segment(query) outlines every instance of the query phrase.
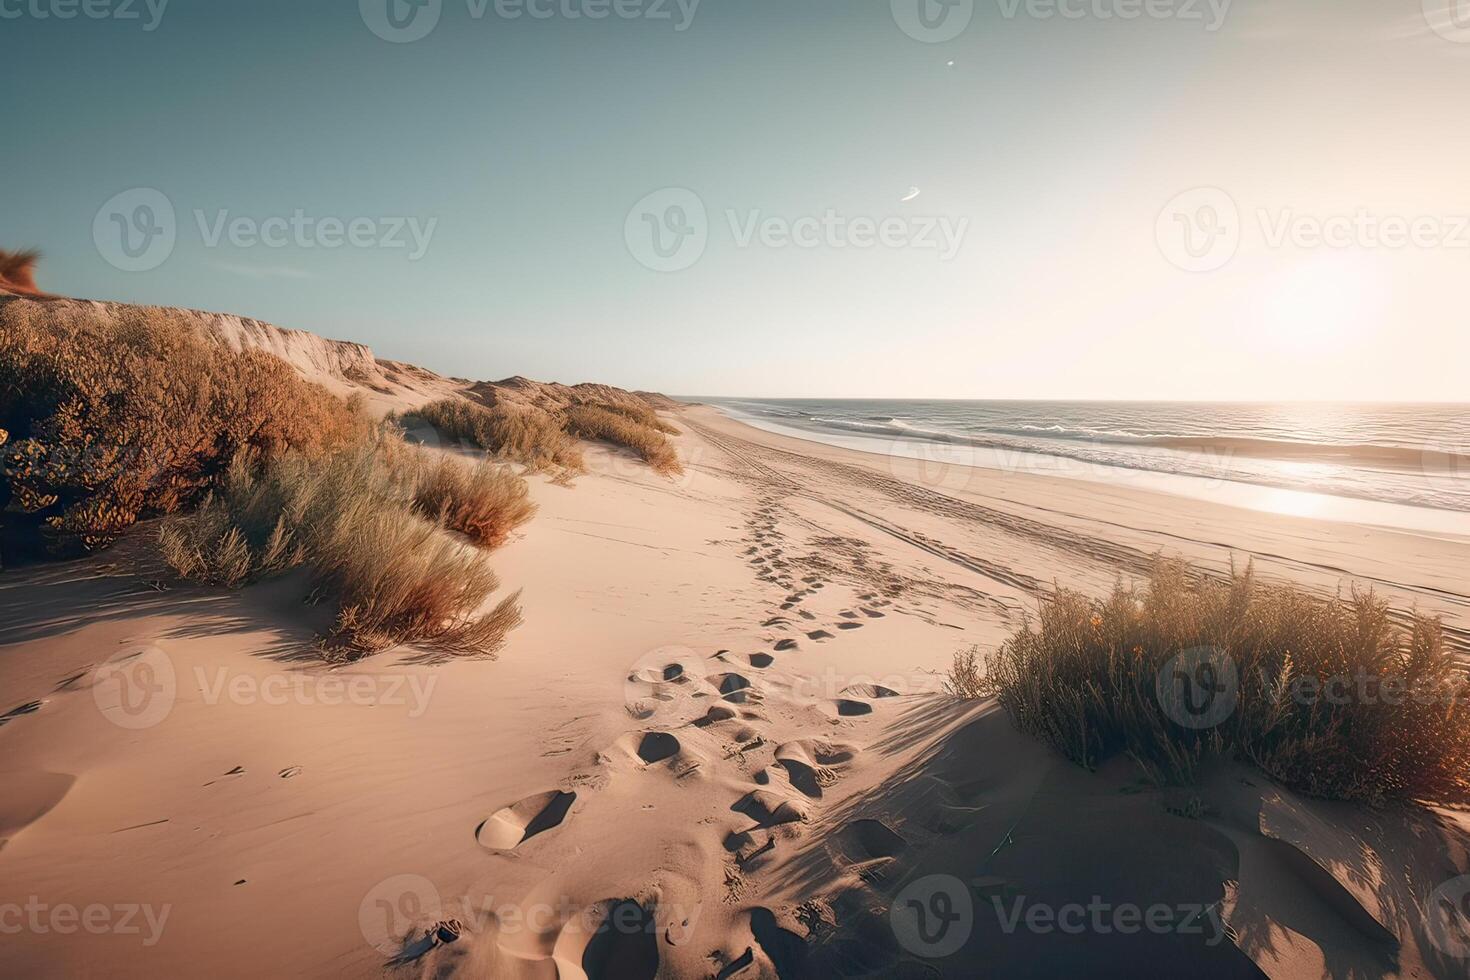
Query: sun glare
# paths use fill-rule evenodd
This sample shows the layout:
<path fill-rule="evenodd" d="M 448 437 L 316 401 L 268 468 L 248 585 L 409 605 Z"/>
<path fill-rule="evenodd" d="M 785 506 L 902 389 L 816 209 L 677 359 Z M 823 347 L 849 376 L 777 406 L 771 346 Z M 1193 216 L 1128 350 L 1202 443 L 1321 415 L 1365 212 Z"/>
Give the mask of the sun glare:
<path fill-rule="evenodd" d="M 1339 344 L 1360 336 L 1376 322 L 1385 293 L 1381 272 L 1362 256 L 1329 254 L 1315 257 L 1286 271 L 1262 298 L 1261 332 L 1273 347 L 1287 352 L 1304 353 Z"/>

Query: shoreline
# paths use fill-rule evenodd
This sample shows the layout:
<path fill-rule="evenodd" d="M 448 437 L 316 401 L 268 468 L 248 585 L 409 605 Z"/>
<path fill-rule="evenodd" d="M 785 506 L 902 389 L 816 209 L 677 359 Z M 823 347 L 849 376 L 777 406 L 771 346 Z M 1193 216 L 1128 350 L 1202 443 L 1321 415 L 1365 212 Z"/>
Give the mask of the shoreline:
<path fill-rule="evenodd" d="M 1364 496 L 1310 492 L 1284 485 L 1235 479 L 1225 476 L 1209 477 L 1089 461 L 1033 449 L 938 441 L 924 438 L 906 439 L 816 431 L 751 417 L 717 404 L 701 405 L 749 428 L 809 443 L 846 449 L 863 454 L 920 460 L 933 466 L 995 470 L 1136 488 L 1195 500 L 1218 503 L 1266 513 L 1312 517 L 1341 522 L 1470 539 L 1470 512 L 1426 505 L 1387 501 Z"/>

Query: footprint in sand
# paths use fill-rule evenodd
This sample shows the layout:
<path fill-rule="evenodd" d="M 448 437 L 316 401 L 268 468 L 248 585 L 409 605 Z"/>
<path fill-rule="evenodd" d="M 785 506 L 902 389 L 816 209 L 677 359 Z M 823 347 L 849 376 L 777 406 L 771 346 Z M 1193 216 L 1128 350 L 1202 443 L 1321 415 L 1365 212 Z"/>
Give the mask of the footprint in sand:
<path fill-rule="evenodd" d="M 869 714 L 873 711 L 872 705 L 866 702 L 847 698 L 833 699 L 832 703 L 839 716 L 848 717 L 859 716 Z"/>
<path fill-rule="evenodd" d="M 860 607 L 860 611 L 866 616 L 870 618 L 883 618 L 886 614 L 875 609 L 864 607 Z"/>
<path fill-rule="evenodd" d="M 607 909 L 582 949 L 580 959 L 582 970 L 589 980 L 651 980 L 658 974 L 659 964 L 658 934 L 654 914 L 633 899 L 617 899 L 599 903 L 596 909 Z M 580 942 L 581 938 L 572 930 L 565 930 L 557 940 L 556 959 L 571 951 L 563 948 L 567 942 Z"/>
<path fill-rule="evenodd" d="M 292 766 L 281 770 L 278 774 L 279 778 L 285 779 L 289 779 L 301 773 L 304 769 L 300 766 Z"/>
<path fill-rule="evenodd" d="M 879 820 L 865 818 L 856 820 L 844 827 L 839 834 L 839 841 L 849 855 L 865 860 L 880 858 L 895 858 L 908 847 L 905 839 Z"/>
<path fill-rule="evenodd" d="M 837 624 L 837 628 L 841 630 L 853 630 L 861 628 L 865 625 L 859 622 L 852 622 L 848 621 Z"/>
<path fill-rule="evenodd" d="M 677 738 L 669 732 L 654 731 L 645 733 L 641 737 L 636 753 L 643 762 L 651 764 L 669 759 L 679 752 L 681 745 Z"/>
<path fill-rule="evenodd" d="M 770 654 L 761 652 L 746 654 L 730 654 L 720 658 L 728 662 L 732 661 L 746 664 L 753 668 L 764 669 L 774 663 L 775 658 Z"/>
<path fill-rule="evenodd" d="M 834 634 L 822 629 L 817 629 L 806 634 L 807 638 L 816 641 L 820 641 L 833 638 Z"/>
<path fill-rule="evenodd" d="M 775 749 L 774 756 L 776 763 L 784 768 L 791 785 L 809 798 L 821 798 L 823 788 L 835 784 L 838 775 L 832 767 L 842 765 L 852 759 L 858 750 L 851 746 L 814 740 L 799 740 L 782 744 Z"/>
<path fill-rule="evenodd" d="M 866 881 L 873 882 L 888 876 L 892 863 L 907 847 L 907 841 L 880 821 L 873 819 L 860 819 L 852 822 L 842 829 L 837 836 L 837 848 L 849 862 L 849 869 Z"/>
<path fill-rule="evenodd" d="M 738 673 L 730 672 L 713 674 L 707 676 L 706 680 L 717 688 L 721 695 L 729 695 L 752 687 L 749 679 Z"/>
<path fill-rule="evenodd" d="M 735 719 L 737 710 L 725 704 L 717 704 L 709 707 L 705 715 L 692 723 L 699 727 L 705 727 L 723 721 Z"/>
<path fill-rule="evenodd" d="M 804 802 L 785 798 L 771 791 L 758 789 L 749 792 L 730 807 L 735 812 L 740 813 L 755 821 L 757 827 L 766 828 L 782 824 L 806 821 L 809 816 L 809 808 Z"/>
<path fill-rule="evenodd" d="M 68 794 L 76 779 L 74 775 L 33 769 L 8 771 L 4 777 L 5 791 L 0 797 L 0 848 L 3 848 L 7 839 L 47 814 Z"/>
<path fill-rule="evenodd" d="M 798 640 L 788 638 L 780 640 L 775 644 L 774 649 L 778 652 L 783 652 L 798 649 Z"/>
<path fill-rule="evenodd" d="M 553 790 L 525 798 L 497 811 L 481 823 L 475 831 L 477 841 L 486 848 L 496 850 L 512 849 L 527 840 L 562 823 L 576 797 L 576 793 Z"/>

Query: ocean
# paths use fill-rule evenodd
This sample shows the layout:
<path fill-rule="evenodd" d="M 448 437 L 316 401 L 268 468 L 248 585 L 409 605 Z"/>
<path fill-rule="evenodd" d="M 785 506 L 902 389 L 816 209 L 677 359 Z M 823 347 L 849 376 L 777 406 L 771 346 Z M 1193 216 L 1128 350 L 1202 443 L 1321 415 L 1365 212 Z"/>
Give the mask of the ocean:
<path fill-rule="evenodd" d="M 737 419 L 767 430 L 878 453 L 1008 470 L 1041 472 L 1107 482 L 1128 482 L 1199 496 L 1208 495 L 1236 502 L 1267 501 L 1266 509 L 1312 512 L 1294 493 L 1465 514 L 1470 512 L 1470 404 L 1223 403 L 700 398 Z M 1276 489 L 1287 494 L 1229 494 L 1231 486 Z M 1409 515 L 1408 523 L 1442 529 L 1446 524 Z"/>

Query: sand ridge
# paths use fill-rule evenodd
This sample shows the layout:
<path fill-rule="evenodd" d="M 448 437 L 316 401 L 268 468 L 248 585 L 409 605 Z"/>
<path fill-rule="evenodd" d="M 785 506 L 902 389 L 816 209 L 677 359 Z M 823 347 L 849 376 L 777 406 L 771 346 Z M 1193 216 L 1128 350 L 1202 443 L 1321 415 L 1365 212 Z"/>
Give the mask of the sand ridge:
<path fill-rule="evenodd" d="M 158 943 L 145 947 L 128 935 L 24 935 L 6 947 L 13 968 L 150 975 L 209 963 L 216 974 L 651 977 L 970 976 L 977 961 L 999 977 L 1112 965 L 1138 976 L 1164 961 L 1204 976 L 1456 975 L 1424 931 L 1423 896 L 1469 866 L 1464 817 L 1437 811 L 1359 821 L 1233 767 L 1186 796 L 1146 787 L 1126 763 L 1087 774 L 1015 731 L 994 704 L 944 697 L 941 673 L 960 646 L 996 643 L 1055 581 L 1093 590 L 1110 585 L 1114 561 L 1148 555 L 1171 502 L 1138 497 L 1149 525 L 1117 528 L 1117 514 L 1073 484 L 967 476 L 960 487 L 909 480 L 901 465 L 756 433 L 699 408 L 677 416 L 688 474 L 671 482 L 597 447 L 575 489 L 532 480 L 541 515 L 496 557 L 503 580 L 524 590 L 526 619 L 498 661 L 423 665 L 406 649 L 351 668 L 379 697 L 366 703 L 208 701 L 215 677 L 323 679 L 295 657 L 313 635 L 293 581 L 268 582 L 231 595 L 184 587 L 155 589 L 124 548 L 101 561 L 8 572 L 0 582 L 3 745 L 14 788 L 1 815 L 0 873 L 19 891 L 78 903 L 92 894 L 172 909 Z M 1322 585 L 1369 579 L 1407 601 L 1436 599 L 1457 623 L 1465 600 L 1448 568 L 1465 559 L 1465 544 L 1372 532 L 1381 547 L 1355 567 L 1307 520 L 1244 518 L 1206 512 L 1208 531 L 1239 524 L 1234 550 L 1286 568 L 1320 567 Z M 177 692 L 164 719 L 123 730 L 99 707 L 99 666 L 113 659 L 170 666 Z M 1108 908 L 1166 907 L 1181 927 L 1162 934 L 1036 932 L 1014 927 L 1032 906 L 1086 910 L 1095 898 Z M 1168 540 L 1208 561 L 1228 561 L 1230 550 L 1180 519 Z M 914 916 L 968 902 L 969 919 L 939 942 Z M 1399 549 L 1420 554 L 1403 582 L 1387 574 Z M 387 697 L 415 688 L 432 692 L 423 706 Z"/>

